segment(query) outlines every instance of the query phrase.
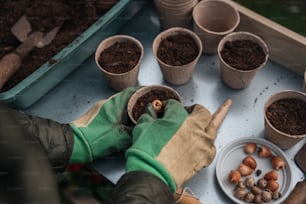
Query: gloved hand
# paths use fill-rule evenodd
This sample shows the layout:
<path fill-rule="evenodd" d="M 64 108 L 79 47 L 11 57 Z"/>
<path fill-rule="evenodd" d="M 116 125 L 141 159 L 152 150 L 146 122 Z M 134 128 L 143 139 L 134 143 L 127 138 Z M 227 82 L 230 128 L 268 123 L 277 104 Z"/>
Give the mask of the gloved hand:
<path fill-rule="evenodd" d="M 133 131 L 133 143 L 126 153 L 127 162 L 126 167 L 127 172 L 134 171 L 145 171 L 153 174 L 157 176 L 161 179 L 170 187 L 173 193 L 179 187 L 199 172 L 203 167 L 207 167 L 213 160 L 216 153 L 216 149 L 214 143 L 216 136 L 216 127 L 211 123 L 211 113 L 204 107 L 197 104 L 193 106 L 184 108 L 180 103 L 175 100 L 171 99 L 166 102 L 163 118 L 156 118 L 155 113 L 150 104 L 148 106 L 145 113 L 140 117 Z"/>
<path fill-rule="evenodd" d="M 125 149 L 132 144 L 132 138 L 126 125 L 128 118 L 126 107 L 129 99 L 132 94 L 141 87 L 130 87 L 112 96 L 108 99 L 96 102 L 84 115 L 69 124 L 73 130 L 74 140 L 72 155 L 69 163 L 82 163 L 91 162 L 95 159 Z"/>

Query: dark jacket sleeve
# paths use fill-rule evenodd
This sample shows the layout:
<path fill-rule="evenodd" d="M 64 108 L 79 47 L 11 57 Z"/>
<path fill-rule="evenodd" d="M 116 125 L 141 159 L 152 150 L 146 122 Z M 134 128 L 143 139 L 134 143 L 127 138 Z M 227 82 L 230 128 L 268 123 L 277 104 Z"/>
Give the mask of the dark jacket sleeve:
<path fill-rule="evenodd" d="M 29 135 L 33 137 L 37 143 L 39 143 L 45 153 L 46 153 L 51 165 L 54 170 L 59 171 L 64 170 L 69 161 L 72 152 L 73 144 L 73 134 L 71 129 L 68 124 L 62 124 L 58 122 L 52 120 L 29 115 L 23 112 L 13 109 L 2 103 L 0 105 L 0 120 L 4 120 L 8 117 L 12 118 L 16 122 L 16 126 L 21 129 Z"/>
<path fill-rule="evenodd" d="M 168 204 L 175 203 L 172 192 L 168 186 L 164 182 L 154 175 L 146 172 L 140 171 L 133 171 L 135 172 L 130 172 L 123 175 L 118 182 L 115 187 L 112 193 L 110 200 L 107 204 L 164 204 Z"/>

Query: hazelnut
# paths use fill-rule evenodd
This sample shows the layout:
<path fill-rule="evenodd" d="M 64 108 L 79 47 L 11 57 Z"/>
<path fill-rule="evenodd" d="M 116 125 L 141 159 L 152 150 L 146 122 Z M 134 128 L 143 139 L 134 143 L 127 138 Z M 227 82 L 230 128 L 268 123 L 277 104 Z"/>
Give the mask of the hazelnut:
<path fill-rule="evenodd" d="M 262 199 L 262 195 L 260 194 L 259 194 L 255 195 L 254 203 L 255 202 L 257 204 L 262 204 L 263 203 Z"/>
<path fill-rule="evenodd" d="M 248 154 L 253 154 L 256 150 L 257 147 L 256 143 L 247 143 L 244 147 L 244 152 Z"/>
<path fill-rule="evenodd" d="M 254 186 L 255 184 L 255 179 L 252 177 L 250 176 L 246 178 L 244 182 L 247 187 L 249 187 L 249 188 Z"/>
<path fill-rule="evenodd" d="M 272 156 L 272 154 L 271 150 L 267 147 L 263 145 L 264 146 L 259 147 L 258 152 L 258 156 L 262 158 L 267 158 Z"/>
<path fill-rule="evenodd" d="M 264 202 L 268 202 L 272 200 L 272 193 L 270 191 L 266 190 L 265 189 L 262 193 L 262 199 Z"/>
<path fill-rule="evenodd" d="M 268 189 L 273 192 L 277 190 L 279 187 L 279 185 L 277 181 L 275 180 L 269 180 L 267 184 L 267 189 Z"/>
<path fill-rule="evenodd" d="M 244 198 L 247 193 L 248 192 L 244 189 L 240 188 L 236 188 L 234 192 L 234 196 L 239 199 L 244 199 Z"/>
<path fill-rule="evenodd" d="M 242 176 L 247 176 L 251 174 L 252 174 L 253 170 L 254 169 L 252 169 L 248 166 L 244 164 L 240 164 L 238 168 L 238 170 Z"/>
<path fill-rule="evenodd" d="M 251 192 L 247 192 L 247 193 L 244 198 L 245 201 L 250 203 L 254 201 L 255 197 L 256 196 L 252 193 Z"/>
<path fill-rule="evenodd" d="M 272 194 L 273 201 L 274 200 L 276 200 L 280 198 L 281 196 L 280 192 L 278 191 L 274 191 Z"/>
<path fill-rule="evenodd" d="M 255 159 L 251 156 L 247 156 L 243 159 L 242 163 L 248 166 L 252 169 L 255 170 L 257 166 L 257 163 Z"/>
<path fill-rule="evenodd" d="M 273 170 L 268 172 L 264 175 L 264 179 L 269 180 L 278 180 L 278 175 L 277 171 Z"/>
<path fill-rule="evenodd" d="M 241 175 L 239 171 L 235 170 L 231 170 L 229 176 L 229 181 L 234 184 L 238 184 L 241 178 Z"/>
<path fill-rule="evenodd" d="M 284 167 L 286 163 L 285 162 L 280 156 L 273 156 L 271 160 L 272 165 L 273 169 L 278 170 Z"/>
<path fill-rule="evenodd" d="M 241 181 L 239 181 L 237 185 L 238 188 L 245 189 L 246 187 L 245 183 Z"/>
<path fill-rule="evenodd" d="M 261 189 L 265 189 L 267 186 L 267 180 L 266 180 L 262 178 L 260 178 L 257 182 L 257 186 L 261 188 Z"/>
<path fill-rule="evenodd" d="M 261 188 L 257 186 L 253 186 L 251 189 L 251 192 L 255 194 L 253 195 L 260 195 L 262 193 L 262 189 Z"/>

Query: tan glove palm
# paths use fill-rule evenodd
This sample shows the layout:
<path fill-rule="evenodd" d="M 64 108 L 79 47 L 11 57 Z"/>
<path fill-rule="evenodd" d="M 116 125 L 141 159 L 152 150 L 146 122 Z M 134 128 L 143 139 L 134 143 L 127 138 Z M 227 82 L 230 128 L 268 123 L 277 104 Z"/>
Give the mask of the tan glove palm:
<path fill-rule="evenodd" d="M 140 170 L 146 171 L 156 175 L 169 185 L 173 192 L 179 187 L 199 172 L 203 167 L 207 167 L 213 160 L 216 153 L 216 149 L 214 143 L 216 136 L 216 128 L 211 123 L 211 115 L 207 109 L 200 105 L 195 105 L 186 109 L 178 102 L 174 100 L 169 100 L 165 108 L 163 117 L 156 119 L 155 114 L 151 106 L 148 107 L 146 113 L 142 115 L 133 131 L 133 145 L 127 150 L 127 171 Z"/>

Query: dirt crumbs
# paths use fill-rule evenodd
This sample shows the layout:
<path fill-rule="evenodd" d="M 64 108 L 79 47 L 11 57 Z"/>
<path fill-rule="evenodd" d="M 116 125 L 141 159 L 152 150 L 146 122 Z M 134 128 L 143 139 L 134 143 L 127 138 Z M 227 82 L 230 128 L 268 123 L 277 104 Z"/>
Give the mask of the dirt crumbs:
<path fill-rule="evenodd" d="M 197 56 L 199 52 L 199 49 L 196 43 L 192 37 L 186 34 L 178 34 L 176 35 L 170 36 L 162 40 L 157 51 L 157 57 L 162 61 L 167 64 L 177 66 L 179 66 L 187 64 L 193 61 Z"/>
<path fill-rule="evenodd" d="M 306 134 L 306 102 L 303 101 L 299 99 L 287 98 L 288 99 L 283 99 L 276 101 L 269 106 L 266 111 L 266 115 L 271 124 L 277 129 L 288 134 L 293 135 L 299 135 Z"/>
<path fill-rule="evenodd" d="M 133 69 L 137 64 L 140 58 L 141 54 L 141 50 L 138 45 L 130 41 L 127 41 L 123 42 L 117 42 L 113 45 L 103 51 L 98 59 L 98 61 L 101 67 L 105 70 L 112 73 L 118 74 L 127 72 Z"/>
<path fill-rule="evenodd" d="M 1 91 L 6 91 L 13 87 L 53 57 L 58 52 L 65 47 L 81 34 L 91 25 L 107 12 L 107 11 L 120 0 L 109 0 L 105 1 L 95 0 L 51 0 L 47 1 L 35 0 L 20 0 L 16 1 L 8 0 L 2 0 L 0 3 L 0 25 L 1 29 L 0 36 L 0 58 L 14 50 L 20 43 L 16 37 L 11 33 L 10 29 L 23 14 L 25 14 L 31 23 L 32 30 L 37 30 L 47 32 L 59 24 L 63 23 L 63 25 L 51 44 L 39 49 L 34 49 L 23 61 L 22 66 L 18 72 L 6 83 Z M 54 64 L 54 62 L 48 64 Z"/>
<path fill-rule="evenodd" d="M 147 106 L 147 105 L 155 100 L 156 100 L 164 101 L 170 99 L 174 99 L 179 101 L 179 99 L 173 92 L 166 90 L 151 90 L 151 91 L 145 94 L 139 98 L 138 99 L 134 106 L 132 110 L 132 115 L 135 121 L 137 121 L 140 116 L 144 113 Z"/>
<path fill-rule="evenodd" d="M 260 66 L 265 60 L 265 54 L 262 48 L 257 43 L 250 40 L 236 40 L 234 41 L 229 41 L 225 43 L 224 47 L 221 52 L 221 56 L 225 62 L 231 66 L 240 70 L 251 70 L 256 68 Z"/>

